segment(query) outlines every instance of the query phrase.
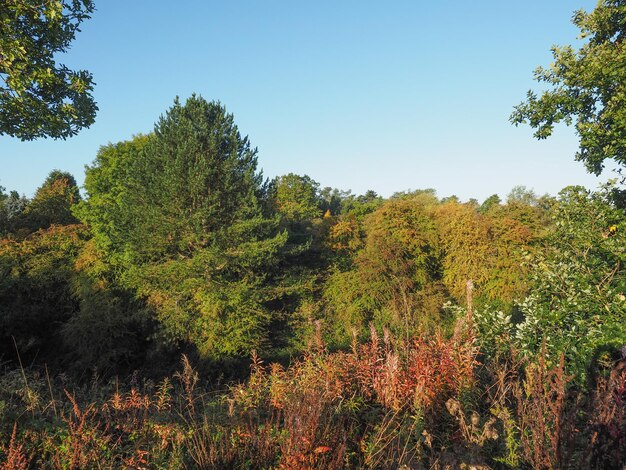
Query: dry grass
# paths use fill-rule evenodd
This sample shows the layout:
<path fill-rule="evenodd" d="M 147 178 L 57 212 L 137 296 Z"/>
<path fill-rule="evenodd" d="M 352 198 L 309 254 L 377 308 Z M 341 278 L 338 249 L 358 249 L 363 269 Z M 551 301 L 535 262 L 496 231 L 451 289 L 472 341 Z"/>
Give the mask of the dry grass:
<path fill-rule="evenodd" d="M 183 357 L 179 373 L 158 383 L 140 383 L 135 375 L 127 386 L 97 384 L 60 393 L 69 386 L 59 376 L 53 380 L 30 371 L 14 371 L 0 377 L 0 424 L 7 433 L 0 441 L 0 470 L 35 468 L 79 469 L 84 468 L 196 468 L 203 469 L 238 468 L 317 469 L 366 468 L 533 468 L 554 469 L 577 468 L 621 468 L 626 454 L 626 366 L 616 365 L 610 376 L 599 378 L 595 392 L 584 402 L 583 391 L 574 389 L 564 371 L 563 359 L 551 367 L 543 358 L 532 365 L 515 359 L 515 352 L 481 366 L 472 335 L 460 327 L 451 339 L 438 335 L 395 341 L 388 332 L 372 332 L 369 342 L 354 345 L 350 351 L 329 353 L 320 341 L 314 341 L 310 351 L 286 368 L 277 364 L 266 365 L 254 354 L 249 379 L 220 393 L 206 388 L 187 357 Z"/>

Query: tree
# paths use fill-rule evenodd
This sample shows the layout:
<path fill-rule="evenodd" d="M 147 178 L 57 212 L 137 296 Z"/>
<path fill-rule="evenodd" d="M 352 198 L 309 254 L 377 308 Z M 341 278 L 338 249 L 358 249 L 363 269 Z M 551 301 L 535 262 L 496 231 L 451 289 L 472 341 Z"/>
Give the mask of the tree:
<path fill-rule="evenodd" d="M 522 185 L 519 185 L 512 188 L 510 192 L 507 196 L 507 200 L 506 201 L 508 205 L 514 204 L 530 206 L 536 206 L 538 201 L 537 197 L 533 190 L 529 189 Z"/>
<path fill-rule="evenodd" d="M 270 193 L 273 199 L 275 209 L 286 221 L 295 222 L 321 217 L 322 213 L 320 206 L 322 202 L 319 193 L 319 184 L 307 175 L 302 176 L 291 173 L 275 178 L 271 184 Z"/>
<path fill-rule="evenodd" d="M 114 264 L 120 286 L 133 291 L 152 308 L 161 327 L 160 336 L 165 341 L 195 345 L 202 356 L 217 357 L 250 353 L 251 348 L 265 347 L 273 317 L 268 305 L 275 295 L 270 282 L 279 259 L 277 255 L 286 242 L 286 233 L 278 231 L 278 220 L 264 217 L 259 200 L 262 178 L 256 170 L 256 149 L 252 148 L 247 137 L 241 136 L 232 116 L 219 104 L 194 95 L 182 105 L 177 98 L 172 107 L 159 120 L 150 136 L 102 148 L 93 166 L 87 169 L 85 185 L 90 198 L 76 211 L 92 230 L 98 248 L 107 251 L 106 257 Z"/>
<path fill-rule="evenodd" d="M 354 265 L 345 271 L 337 269 L 332 273 L 325 285 L 324 296 L 329 311 L 328 316 L 339 339 L 354 327 L 361 328 L 370 322 L 379 327 L 388 327 L 396 334 L 409 334 L 419 327 L 432 327 L 436 324 L 441 324 L 440 309 L 445 300 L 441 282 L 440 247 L 434 220 L 431 216 L 429 204 L 432 199 L 420 197 L 406 197 L 389 200 L 364 219 L 365 238 L 362 242 L 355 237 L 358 227 L 355 219 L 351 227 L 346 224 L 339 229 L 339 233 L 331 232 L 331 243 L 336 243 L 338 249 L 363 247 L 354 257 Z M 343 221 L 350 223 L 349 217 Z"/>
<path fill-rule="evenodd" d="M 576 156 L 577 160 L 584 162 L 588 171 L 598 175 L 603 171 L 605 159 L 612 159 L 622 166 L 626 164 L 626 71 L 623 65 L 626 59 L 626 45 L 624 38 L 626 31 L 626 0 L 601 0 L 591 14 L 579 9 L 573 16 L 573 23 L 581 30 L 580 37 L 588 41 L 577 51 L 570 46 L 552 47 L 554 62 L 549 68 L 538 67 L 535 72 L 535 80 L 548 84 L 550 88 L 539 96 L 533 91 L 528 92 L 526 101 L 516 107 L 510 118 L 513 124 L 527 123 L 536 130 L 534 136 L 539 139 L 547 138 L 552 134 L 555 124 L 562 122 L 569 125 L 575 122 L 576 131 L 580 139 L 580 146 Z"/>
<path fill-rule="evenodd" d="M 522 264 L 524 251 L 529 249 L 535 234 L 528 226 L 512 217 L 507 211 L 493 209 L 485 213 L 481 213 L 476 206 L 451 202 L 437 206 L 434 211 L 443 252 L 442 262 L 443 268 L 443 280 L 446 287 L 459 303 L 466 299 L 466 283 L 468 279 L 473 280 L 475 288 L 474 293 L 476 303 L 495 302 L 510 306 L 512 301 L 523 296 L 526 289 L 526 272 Z"/>
<path fill-rule="evenodd" d="M 350 214 L 355 215 L 357 219 L 361 219 L 368 214 L 373 212 L 383 204 L 383 198 L 379 196 L 374 190 L 368 190 L 364 195 L 354 196 L 348 192 L 343 200 L 341 204 L 341 212 L 343 215 Z"/>
<path fill-rule="evenodd" d="M 318 193 L 321 200 L 321 204 L 324 214 L 328 213 L 333 216 L 340 214 L 342 209 L 343 202 L 348 198 L 352 196 L 350 191 L 342 191 L 337 188 L 325 187 Z"/>
<path fill-rule="evenodd" d="M 138 261 L 153 261 L 185 255 L 210 245 L 222 233 L 237 221 L 251 219 L 260 214 L 258 199 L 262 178 L 256 171 L 257 162 L 256 149 L 252 148 L 247 137 L 241 136 L 232 116 L 219 104 L 194 95 L 183 105 L 176 99 L 173 106 L 156 122 L 153 138 L 149 139 L 139 158 L 132 159 L 129 174 L 126 206 L 130 212 L 128 236 L 125 242 L 128 253 Z"/>
<path fill-rule="evenodd" d="M 493 194 L 486 199 L 477 209 L 479 213 L 484 213 L 488 212 L 492 209 L 500 207 L 501 202 L 502 202 L 500 198 L 497 194 Z"/>
<path fill-rule="evenodd" d="M 21 196 L 15 191 L 11 191 L 8 195 L 3 192 L 4 188 L 0 188 L 0 237 L 5 236 L 14 231 L 22 217 L 22 214 L 28 204 L 28 200 L 25 196 Z"/>
<path fill-rule="evenodd" d="M 133 213 L 128 202 L 131 183 L 133 179 L 132 170 L 133 162 L 141 158 L 142 152 L 148 141 L 153 136 L 139 135 L 130 140 L 100 147 L 93 165 L 86 167 L 85 186 L 88 198 L 75 207 L 74 212 L 78 218 L 89 226 L 93 235 L 95 244 L 107 261 L 114 265 L 121 265 L 123 256 L 124 247 L 128 237 L 124 229 L 132 223 Z"/>
<path fill-rule="evenodd" d="M 48 227 L 54 224 L 65 225 L 79 223 L 72 213 L 72 207 L 80 201 L 80 195 L 75 178 L 69 173 L 57 170 L 53 170 L 48 176 L 42 185 L 36 192 L 34 198 L 29 201 L 17 222 L 19 228 L 23 228 L 33 231 Z"/>
<path fill-rule="evenodd" d="M 0 135 L 5 134 L 25 140 L 31 140 L 41 137 L 65 138 L 75 135 L 81 128 L 90 126 L 94 121 L 97 107 L 91 94 L 94 85 L 91 74 L 84 70 L 75 71 L 55 62 L 55 56 L 68 50 L 80 25 L 95 10 L 92 0 L 4 0 L 0 5 Z"/>
<path fill-rule="evenodd" d="M 319 260 L 319 251 L 323 244 L 320 240 L 325 239 L 327 224 L 319 223 L 323 214 L 322 209 L 323 202 L 319 195 L 319 184 L 307 175 L 302 176 L 291 173 L 276 178 L 269 184 L 268 195 L 273 212 L 279 216 L 282 228 L 286 229 L 289 236 L 290 253 L 299 259 L 298 264 L 316 264 Z M 296 259 L 291 259 L 292 265 Z"/>
<path fill-rule="evenodd" d="M 3 193 L 4 188 L 0 187 L 0 235 L 14 234 L 21 238 L 32 232 L 50 227 L 52 225 L 69 225 L 78 223 L 78 219 L 73 215 L 72 211 L 81 198 L 75 178 L 70 173 L 57 170 L 52 170 L 44 182 L 37 190 L 31 201 L 20 195 L 15 191 L 11 191 L 8 195 Z"/>
<path fill-rule="evenodd" d="M 549 238 L 546 251 L 536 253 L 531 262 L 531 288 L 529 296 L 519 305 L 525 319 L 516 327 L 515 340 L 519 349 L 530 356 L 540 353 L 544 343 L 551 360 L 556 361 L 561 353 L 565 354 L 568 370 L 576 373 L 579 380 L 583 381 L 591 360 L 609 348 L 621 348 L 626 342 L 626 279 L 624 265 L 626 258 L 624 247 L 626 243 L 626 218 L 623 210 L 615 207 L 609 187 L 599 192 L 590 192 L 581 187 L 568 187 L 561 192 L 553 211 L 555 229 Z"/>
<path fill-rule="evenodd" d="M 4 234 L 8 227 L 8 219 L 9 221 L 8 211 L 6 206 L 6 202 L 9 196 L 5 192 L 6 187 L 0 186 L 0 236 L 4 235 Z"/>

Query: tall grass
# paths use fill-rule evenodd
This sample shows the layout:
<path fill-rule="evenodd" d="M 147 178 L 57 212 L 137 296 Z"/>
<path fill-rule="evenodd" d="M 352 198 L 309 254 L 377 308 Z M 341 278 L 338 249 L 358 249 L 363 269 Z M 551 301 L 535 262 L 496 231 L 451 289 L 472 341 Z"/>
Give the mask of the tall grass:
<path fill-rule="evenodd" d="M 288 367 L 265 363 L 254 354 L 248 380 L 218 391 L 203 383 L 187 357 L 183 356 L 179 372 L 156 383 L 133 377 L 126 384 L 94 382 L 74 388 L 62 375 L 51 379 L 35 370 L 6 371 L 0 378 L 0 469 L 165 468 L 274 468 L 278 469 L 403 468 L 622 468 L 626 438 L 626 367 L 616 364 L 609 375 L 599 377 L 591 395 L 572 387 L 561 360 L 549 366 L 547 360 L 529 365 L 511 353 L 506 359 L 482 357 L 468 328 L 459 328 L 451 338 L 435 335 L 396 340 L 386 331 L 372 330 L 369 341 L 342 352 L 328 352 L 321 341 L 314 341 L 310 350 Z"/>

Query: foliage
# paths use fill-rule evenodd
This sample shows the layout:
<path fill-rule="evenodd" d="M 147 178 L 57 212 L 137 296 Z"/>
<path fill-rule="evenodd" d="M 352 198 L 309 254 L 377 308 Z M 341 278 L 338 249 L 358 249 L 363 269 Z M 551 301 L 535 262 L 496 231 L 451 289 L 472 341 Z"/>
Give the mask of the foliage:
<path fill-rule="evenodd" d="M 488 212 L 493 209 L 499 207 L 502 201 L 501 201 L 500 197 L 496 194 L 490 196 L 482 203 L 478 209 L 478 212 L 483 213 Z"/>
<path fill-rule="evenodd" d="M 511 313 L 505 312 L 492 306 L 485 306 L 476 310 L 474 314 L 474 319 L 478 332 L 478 340 L 482 350 L 490 356 L 496 356 L 508 351 L 514 339 L 516 330 Z"/>
<path fill-rule="evenodd" d="M 301 176 L 292 173 L 275 178 L 270 185 L 269 193 L 274 205 L 276 212 L 282 216 L 286 221 L 295 222 L 312 219 L 322 215 L 320 206 L 319 193 L 319 184 L 306 175 Z"/>
<path fill-rule="evenodd" d="M 272 319 L 266 303 L 272 299 L 271 289 L 266 288 L 264 271 L 271 271 L 276 263 L 278 251 L 287 239 L 284 235 L 267 236 L 262 232 L 255 238 L 244 231 L 243 236 L 250 236 L 251 240 L 232 247 L 224 251 L 220 246 L 198 250 L 191 259 L 172 260 L 156 264 L 149 264 L 129 272 L 130 282 L 156 311 L 158 320 L 163 327 L 166 338 L 186 341 L 195 345 L 203 356 L 239 355 L 254 348 L 264 348 L 269 326 Z M 251 230 L 259 230 L 259 226 L 251 226 Z M 232 233 L 242 227 L 234 227 Z"/>
<path fill-rule="evenodd" d="M 53 225 L 69 225 L 79 223 L 72 213 L 75 205 L 80 202 L 81 198 L 75 178 L 71 174 L 57 170 L 52 170 L 44 182 L 37 190 L 34 197 L 30 200 L 20 195 L 15 191 L 11 191 L 8 195 L 4 193 L 4 188 L 0 187 L 0 236 L 22 239 L 29 234 L 38 230 L 47 228 Z"/>
<path fill-rule="evenodd" d="M 14 339 L 19 353 L 31 356 L 40 352 L 44 357 L 46 352 L 55 351 L 58 358 L 58 336 L 60 326 L 78 309 L 70 287 L 74 261 L 88 236 L 84 227 L 79 225 L 66 226 L 53 226 L 46 230 L 41 230 L 29 236 L 24 241 L 6 240 L 0 241 L 0 331 L 3 356 L 14 357 L 15 353 Z"/>
<path fill-rule="evenodd" d="M 536 354 L 544 341 L 550 358 L 554 361 L 561 353 L 565 353 L 567 369 L 576 374 L 578 380 L 585 380 L 586 370 L 593 357 L 608 346 L 618 348 L 626 343 L 626 303 L 623 294 L 626 288 L 623 271 L 626 222 L 623 210 L 616 208 L 612 202 L 610 188 L 592 193 L 580 187 L 571 187 L 563 190 L 553 213 L 555 228 L 548 240 L 548 249 L 543 253 L 537 253 L 532 262 L 532 286 L 529 296 L 519 305 L 525 319 L 517 326 L 516 339 L 521 349 L 528 354 Z"/>
<path fill-rule="evenodd" d="M 12 191 L 8 194 L 4 193 L 4 188 L 0 186 L 0 236 L 4 237 L 17 230 L 17 228 L 21 219 L 21 215 L 28 204 L 28 200 L 24 196 L 20 196 L 16 191 Z"/>
<path fill-rule="evenodd" d="M 209 246 L 219 231 L 230 226 L 236 221 L 251 218 L 259 211 L 255 196 L 260 187 L 260 177 L 256 172 L 256 151 L 251 148 L 247 138 L 241 138 L 232 118 L 219 103 L 210 103 L 193 95 L 184 106 L 177 99 L 173 107 L 157 122 L 152 138 L 139 138 L 135 140 L 140 152 L 131 145 L 120 145 L 109 155 L 105 152 L 88 173 L 86 188 L 90 195 L 97 195 L 102 199 L 109 194 L 118 205 L 122 218 L 118 220 L 103 211 L 89 215 L 103 224 L 128 225 L 118 236 L 122 237 L 113 249 L 125 254 L 125 262 L 136 264 L 189 255 L 195 250 Z M 118 192 L 121 185 L 127 186 L 122 198 Z M 98 237 L 99 226 L 93 225 Z"/>
<path fill-rule="evenodd" d="M 89 387 L 77 388 L 62 377 L 50 377 L 34 369 L 5 371 L 0 376 L 0 430 L 0 466 L 25 462 L 38 467 L 71 468 L 141 468 L 268 468 L 395 468 L 404 465 L 416 468 L 619 468 L 624 465 L 623 442 L 624 361 L 613 364 L 606 380 L 602 380 L 590 396 L 569 387 L 562 360 L 550 367 L 543 359 L 535 363 L 491 362 L 486 368 L 476 361 L 481 356 L 469 331 L 459 324 L 453 337 L 416 337 L 407 342 L 385 333 L 382 338 L 373 330 L 369 341 L 354 344 L 351 350 L 329 353 L 321 342 L 287 367 L 277 364 L 265 365 L 257 355 L 253 355 L 249 379 L 224 389 L 215 389 L 204 383 L 185 356 L 177 373 L 156 383 L 133 376 L 127 380 L 105 383 L 95 378 Z"/>
<path fill-rule="evenodd" d="M 510 312 L 514 302 L 524 297 L 528 287 L 528 273 L 524 262 L 526 253 L 531 252 L 543 233 L 544 208 L 538 206 L 537 198 L 527 199 L 528 192 L 521 187 L 506 205 L 492 204 L 488 211 L 476 204 L 461 204 L 455 198 L 440 202 L 430 190 L 397 194 L 368 216 L 360 219 L 351 213 L 333 220 L 329 231 L 328 242 L 333 254 L 334 267 L 325 285 L 324 298 L 333 335 L 347 339 L 346 334 L 354 327 L 361 331 L 368 322 L 374 321 L 378 327 L 388 326 L 395 332 L 412 331 L 417 327 L 429 329 L 446 328 L 449 317 L 442 307 L 451 297 L 460 304 L 466 300 L 466 282 L 471 279 L 475 285 L 474 298 L 478 307 L 489 304 Z"/>
<path fill-rule="evenodd" d="M 337 269 L 328 279 L 325 289 L 325 297 L 330 315 L 329 319 L 339 337 L 345 337 L 352 327 L 362 330 L 371 320 L 379 327 L 387 326 L 395 333 L 407 334 L 419 325 L 432 327 L 439 322 L 440 307 L 443 303 L 443 297 L 439 305 L 424 311 L 424 292 L 438 292 L 437 282 L 440 278 L 439 255 L 439 242 L 434 223 L 425 204 L 420 198 L 389 200 L 363 221 L 364 238 L 362 242 L 358 234 L 356 218 L 345 217 L 331 227 L 331 242 L 337 251 L 353 250 L 362 247 L 353 257 L 353 264 L 344 269 Z"/>
<path fill-rule="evenodd" d="M 125 227 L 132 223 L 133 212 L 129 206 L 129 193 L 132 176 L 132 163 L 141 157 L 144 148 L 150 137 L 139 135 L 130 140 L 114 144 L 109 144 L 100 148 L 92 165 L 86 167 L 85 186 L 88 196 L 86 200 L 81 202 L 74 208 L 74 212 L 80 220 L 89 226 L 96 246 L 104 257 L 115 266 L 122 264 L 123 260 L 123 249 L 125 238 Z"/>
<path fill-rule="evenodd" d="M 465 301 L 466 281 L 470 279 L 474 282 L 476 303 L 497 302 L 502 306 L 511 305 L 512 301 L 523 296 L 526 288 L 526 272 L 522 263 L 524 251 L 529 249 L 534 237 L 533 231 L 512 217 L 504 209 L 492 207 L 488 212 L 479 212 L 473 205 L 450 202 L 436 207 L 435 215 L 443 249 L 442 266 L 444 285 L 459 303 Z"/>
<path fill-rule="evenodd" d="M 178 101 L 157 123 L 153 134 L 101 149 L 95 163 L 87 170 L 86 187 L 91 199 L 76 211 L 93 231 L 97 247 L 103 251 L 119 272 L 118 280 L 123 287 L 132 289 L 154 309 L 164 340 L 191 343 L 205 356 L 237 355 L 263 346 L 272 317 L 266 305 L 274 295 L 267 281 L 278 261 L 279 251 L 286 241 L 286 235 L 278 231 L 277 220 L 263 217 L 258 197 L 261 191 L 261 177 L 256 172 L 256 153 L 246 137 L 241 137 L 233 119 L 220 104 L 193 96 L 183 105 Z"/>
<path fill-rule="evenodd" d="M 76 181 L 70 173 L 53 170 L 48 176 L 42 185 L 36 192 L 34 196 L 26 205 L 17 223 L 19 228 L 27 229 L 31 231 L 49 227 L 54 224 L 61 225 L 77 224 L 78 220 L 72 215 L 72 209 L 81 199 Z"/>
<path fill-rule="evenodd" d="M 405 191 L 385 200 L 372 191 L 360 196 L 324 187 L 307 177 L 289 174 L 264 183 L 256 165 L 256 152 L 221 105 L 193 95 L 184 105 L 177 100 L 150 134 L 101 148 L 86 175 L 87 200 L 81 201 L 74 177 L 55 169 L 30 201 L 0 187 L 0 354 L 11 366 L 0 370 L 0 468 L 375 468 L 622 468 L 624 464 L 626 381 L 625 219 L 623 193 L 614 185 L 594 193 L 579 187 L 566 188 L 556 199 L 516 186 L 503 204 L 498 196 L 461 203 L 455 195 L 439 200 L 433 190 Z M 165 373 L 172 356 L 183 349 L 214 374 L 197 374 L 187 357 L 174 377 Z M 239 366 L 252 356 L 250 375 Z M 265 366 L 259 355 L 281 362 Z M 85 380 L 86 369 L 93 370 L 92 382 Z M 101 383 L 100 377 L 115 377 L 115 382 Z M 128 379 L 118 376 L 139 369 Z"/>
<path fill-rule="evenodd" d="M 548 367 L 542 353 L 536 363 L 529 364 L 526 368 L 526 377 L 521 386 L 516 388 L 521 427 L 524 432 L 521 433 L 521 444 L 527 461 L 531 462 L 534 469 L 541 469 L 567 468 L 569 463 L 571 448 L 574 438 L 574 422 L 571 415 L 572 410 L 567 410 L 567 386 L 571 378 L 565 374 L 563 354 L 553 367 Z"/>
<path fill-rule="evenodd" d="M 329 240 L 330 248 L 340 253 L 355 253 L 363 244 L 361 233 L 361 228 L 356 217 L 352 213 L 339 219 L 330 227 Z"/>
<path fill-rule="evenodd" d="M 97 465 L 102 468 L 137 467 L 179 468 L 184 467 L 219 468 L 308 468 L 331 469 L 362 467 L 394 466 L 394 462 L 415 464 L 426 458 L 424 428 L 435 429 L 438 411 L 445 412 L 444 401 L 459 394 L 474 383 L 475 349 L 469 341 L 457 338 L 451 340 L 419 338 L 415 343 L 396 343 L 388 335 L 381 341 L 375 334 L 369 342 L 354 348 L 351 352 L 327 353 L 321 344 L 287 368 L 274 363 L 268 367 L 254 354 L 249 380 L 220 391 L 207 389 L 187 358 L 183 357 L 181 371 L 155 384 L 149 381 L 140 382 L 134 375 L 127 383 L 93 383 L 91 387 L 77 388 L 59 378 L 44 377 L 35 370 L 13 371 L 0 375 L 0 398 L 5 404 L 5 415 L 0 416 L 0 429 L 11 430 L 15 419 L 17 432 L 6 444 L 12 453 L 3 454 L 5 443 L 0 437 L 0 465 L 20 455 L 29 456 L 32 465 L 40 467 L 87 468 Z M 29 414 L 19 413 L 29 399 Z M 29 389 L 30 395 L 16 393 Z"/>
<path fill-rule="evenodd" d="M 95 368 L 105 375 L 122 372 L 125 368 L 136 367 L 142 364 L 149 349 L 148 337 L 152 330 L 151 326 L 148 322 L 149 314 L 142 303 L 134 300 L 132 293 L 122 289 L 114 282 L 110 266 L 103 262 L 103 256 L 97 249 L 92 239 L 85 243 L 74 262 L 72 275 L 69 280 L 72 297 L 78 304 L 78 310 L 61 326 L 61 334 L 65 348 L 70 354 L 72 369 L 79 371 Z"/>
<path fill-rule="evenodd" d="M 491 361 L 485 366 L 477 361 L 482 357 L 471 331 L 460 321 L 449 339 L 438 335 L 396 340 L 387 330 L 381 338 L 373 328 L 369 340 L 346 351 L 328 352 L 320 338 L 304 355 L 286 367 L 275 363 L 268 366 L 254 353 L 249 378 L 224 390 L 204 383 L 184 355 L 181 371 L 156 383 L 133 376 L 129 380 L 103 383 L 95 377 L 89 387 L 76 388 L 65 376 L 50 377 L 35 369 L 7 370 L 0 374 L 0 463 L 6 467 L 101 468 L 174 468 L 189 467 L 212 468 L 395 468 L 404 465 L 416 468 L 621 468 L 624 463 L 623 444 L 624 360 L 609 365 L 610 375 L 600 381 L 590 397 L 586 391 L 568 387 L 563 358 L 551 367 L 547 362 Z"/>
<path fill-rule="evenodd" d="M 322 209 L 324 213 L 333 216 L 339 215 L 342 211 L 348 199 L 352 197 L 351 191 L 342 191 L 336 188 L 326 187 L 319 191 L 319 195 Z"/>
<path fill-rule="evenodd" d="M 81 128 L 90 126 L 94 121 L 97 108 L 92 96 L 93 82 L 91 74 L 84 70 L 74 71 L 65 66 L 56 63 L 57 55 L 68 50 L 82 22 L 90 17 L 95 8 L 92 0 L 40 0 L 36 1 L 6 0 L 0 4 L 0 80 L 5 83 L 0 88 L 0 135 L 5 134 L 25 140 L 31 140 L 41 137 L 66 138 L 75 135 Z"/>
<path fill-rule="evenodd" d="M 587 454 L 590 467 L 603 468 L 618 468 L 622 465 L 626 451 L 626 364 L 623 356 L 611 364 L 612 367 L 608 374 L 602 374 L 598 375 L 595 389 L 590 390 L 592 397 L 591 401 L 594 412 L 590 417 L 590 425 L 593 444 Z"/>
<path fill-rule="evenodd" d="M 580 37 L 586 41 L 580 49 L 576 51 L 572 46 L 552 47 L 554 62 L 549 68 L 538 67 L 535 73 L 535 79 L 548 85 L 549 89 L 539 96 L 530 90 L 526 101 L 517 106 L 510 119 L 514 124 L 529 123 L 535 130 L 535 137 L 542 139 L 551 136 L 555 124 L 562 122 L 569 124 L 575 122 L 576 131 L 580 139 L 580 148 L 575 157 L 584 163 L 588 171 L 597 175 L 601 173 L 606 159 L 612 159 L 620 165 L 626 164 L 626 116 L 624 112 L 626 100 L 626 92 L 623 85 L 626 81 L 623 65 L 626 51 L 623 39 L 626 14 L 626 3 L 622 0 L 601 0 L 593 11 L 589 13 L 582 10 L 575 12 L 572 21 L 580 30 Z"/>
<path fill-rule="evenodd" d="M 276 178 L 268 184 L 267 196 L 271 207 L 269 213 L 278 216 L 280 228 L 286 230 L 289 238 L 284 251 L 286 257 L 282 267 L 286 271 L 296 268 L 297 276 L 307 278 L 314 274 L 310 271 L 324 265 L 323 253 L 330 223 L 328 209 L 322 220 L 322 208 L 324 204 L 320 196 L 319 184 L 307 176 L 300 176 L 292 173 Z"/>
<path fill-rule="evenodd" d="M 383 202 L 383 198 L 374 191 L 369 189 L 365 194 L 357 196 L 349 195 L 348 193 L 341 203 L 341 213 L 354 215 L 357 219 L 361 219 L 378 208 Z"/>

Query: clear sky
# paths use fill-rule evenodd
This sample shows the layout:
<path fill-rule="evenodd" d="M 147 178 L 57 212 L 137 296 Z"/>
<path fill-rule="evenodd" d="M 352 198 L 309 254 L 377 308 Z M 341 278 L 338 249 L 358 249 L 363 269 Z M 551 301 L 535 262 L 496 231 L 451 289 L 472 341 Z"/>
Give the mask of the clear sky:
<path fill-rule="evenodd" d="M 529 127 L 514 128 L 507 120 L 514 106 L 524 99 L 527 89 L 538 88 L 531 76 L 535 67 L 551 63 L 550 45 L 575 43 L 578 30 L 569 22 L 574 9 L 593 9 L 596 1 L 582 0 L 469 1 L 465 0 L 418 1 L 322 0 L 311 2 L 288 0 L 226 1 L 96 0 L 97 11 L 83 26 L 69 53 L 61 58 L 68 66 L 91 70 L 97 85 L 94 93 L 100 109 L 94 125 L 68 141 L 44 139 L 29 143 L 0 136 L 0 185 L 30 196 L 53 168 L 72 172 L 82 184 L 85 165 L 93 161 L 99 146 L 150 131 L 157 118 L 171 105 L 176 94 L 184 99 L 194 92 L 209 100 L 220 100 L 234 116 L 238 127 L 259 150 L 259 166 L 268 177 L 289 173 L 307 174 L 323 185 L 362 193 L 371 188 L 385 196 L 406 189 L 435 188 L 440 197 L 452 195 L 482 200 L 495 192 L 504 197 L 514 185 L 525 185 L 539 193 L 555 193 L 568 184 L 582 184 L 592 188 L 612 176 L 609 171 L 599 179 L 587 174 L 582 163 L 573 161 L 578 142 L 572 129 L 560 127 L 551 139 L 536 142 Z"/>

